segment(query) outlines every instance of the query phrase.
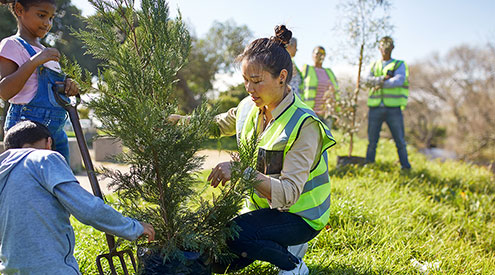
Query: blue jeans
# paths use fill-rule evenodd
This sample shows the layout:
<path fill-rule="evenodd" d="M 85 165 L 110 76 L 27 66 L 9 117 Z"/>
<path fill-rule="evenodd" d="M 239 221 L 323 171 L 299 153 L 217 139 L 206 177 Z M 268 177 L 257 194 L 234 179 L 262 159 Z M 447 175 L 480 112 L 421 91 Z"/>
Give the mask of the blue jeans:
<path fill-rule="evenodd" d="M 366 161 L 371 163 L 375 161 L 376 149 L 380 134 L 381 129 L 383 122 L 386 122 L 391 132 L 396 145 L 399 158 L 402 168 L 409 169 L 411 166 L 408 160 L 404 130 L 403 116 L 400 107 L 369 107 L 368 124 L 368 138 L 369 142 L 366 155 Z"/>
<path fill-rule="evenodd" d="M 4 127 L 6 131 L 19 122 L 25 120 L 30 120 L 42 123 L 47 127 L 53 140 L 53 149 L 62 154 L 69 164 L 69 149 L 68 138 L 63 128 L 66 120 L 66 114 L 65 110 L 58 110 L 36 107 L 25 105 L 11 104 L 6 119 Z"/>
<path fill-rule="evenodd" d="M 313 228 L 299 216 L 288 212 L 284 212 L 274 209 L 261 209 L 243 214 L 233 219 L 241 229 L 238 237 L 227 242 L 231 251 L 238 256 L 229 266 L 218 264 L 213 264 L 213 272 L 218 273 L 224 273 L 227 269 L 229 272 L 241 269 L 249 265 L 256 260 L 266 261 L 271 263 L 284 270 L 293 270 L 300 261 L 288 251 L 286 247 L 307 242 L 315 237 L 319 232 Z"/>

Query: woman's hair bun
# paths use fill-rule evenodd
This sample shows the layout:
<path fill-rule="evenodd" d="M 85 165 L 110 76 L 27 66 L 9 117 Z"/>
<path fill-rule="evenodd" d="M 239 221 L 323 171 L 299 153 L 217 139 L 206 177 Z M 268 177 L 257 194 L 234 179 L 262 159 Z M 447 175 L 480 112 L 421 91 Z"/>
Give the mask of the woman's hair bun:
<path fill-rule="evenodd" d="M 280 43 L 284 46 L 288 45 L 292 37 L 292 33 L 291 31 L 287 29 L 285 25 L 277 25 L 275 28 L 275 35 L 274 40 L 278 41 Z"/>

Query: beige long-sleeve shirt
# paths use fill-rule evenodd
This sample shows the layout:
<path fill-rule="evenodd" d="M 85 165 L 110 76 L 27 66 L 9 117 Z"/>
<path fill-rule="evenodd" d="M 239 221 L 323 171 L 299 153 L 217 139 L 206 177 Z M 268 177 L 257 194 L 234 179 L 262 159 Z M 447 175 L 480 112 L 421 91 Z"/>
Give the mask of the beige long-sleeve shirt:
<path fill-rule="evenodd" d="M 294 142 L 292 148 L 288 151 L 283 164 L 280 175 L 272 175 L 266 178 L 271 187 L 271 199 L 270 204 L 272 208 L 276 208 L 282 210 L 287 210 L 298 200 L 309 177 L 310 170 L 318 163 L 322 144 L 318 122 L 313 119 L 307 119 L 303 124 L 298 137 Z M 236 134 L 236 114 L 237 108 L 231 108 L 228 112 L 217 115 L 215 120 L 219 127 L 221 135 L 230 136 Z M 272 112 L 272 117 L 276 118 L 294 101 L 294 93 L 290 92 Z M 266 126 L 260 135 L 272 125 L 274 119 L 268 121 Z M 264 119 L 260 114 L 259 119 Z"/>

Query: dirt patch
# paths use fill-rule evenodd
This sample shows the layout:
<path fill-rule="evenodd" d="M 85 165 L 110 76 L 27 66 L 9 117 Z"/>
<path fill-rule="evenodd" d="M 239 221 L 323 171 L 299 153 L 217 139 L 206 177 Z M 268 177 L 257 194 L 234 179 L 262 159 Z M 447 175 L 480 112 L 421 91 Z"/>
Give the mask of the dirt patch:
<path fill-rule="evenodd" d="M 205 160 L 202 167 L 202 170 L 205 170 L 214 168 L 217 164 L 221 162 L 230 161 L 231 159 L 230 152 L 226 151 L 214 150 L 203 150 L 198 152 L 198 155 L 205 156 Z"/>

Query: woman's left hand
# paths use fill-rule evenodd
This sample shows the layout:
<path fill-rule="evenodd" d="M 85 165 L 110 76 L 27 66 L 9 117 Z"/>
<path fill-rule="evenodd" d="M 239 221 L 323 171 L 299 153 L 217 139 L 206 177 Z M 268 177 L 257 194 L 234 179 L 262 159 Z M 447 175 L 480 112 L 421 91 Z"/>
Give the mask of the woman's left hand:
<path fill-rule="evenodd" d="M 70 78 L 67 78 L 65 82 L 65 92 L 67 96 L 74 96 L 78 94 L 79 94 L 79 86 L 77 82 Z"/>
<path fill-rule="evenodd" d="M 206 180 L 211 181 L 211 186 L 216 187 L 222 182 L 222 186 L 225 186 L 225 184 L 231 177 L 231 165 L 230 161 L 228 162 L 224 162 L 217 164 L 217 165 L 212 171 Z"/>

